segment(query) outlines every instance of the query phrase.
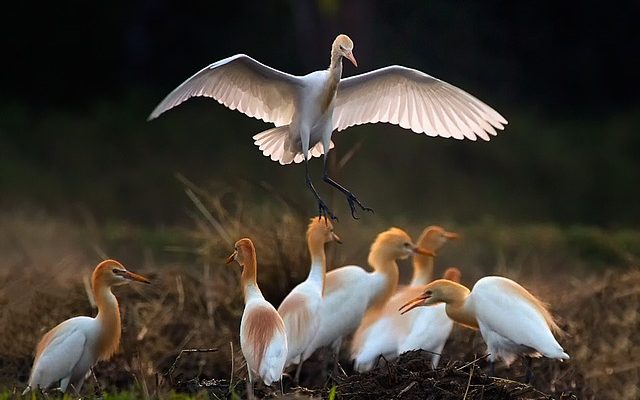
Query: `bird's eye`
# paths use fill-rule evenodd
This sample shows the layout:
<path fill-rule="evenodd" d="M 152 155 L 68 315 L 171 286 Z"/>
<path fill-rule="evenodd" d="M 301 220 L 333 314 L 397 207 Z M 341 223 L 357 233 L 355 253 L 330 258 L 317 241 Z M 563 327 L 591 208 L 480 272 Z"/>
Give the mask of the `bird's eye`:
<path fill-rule="evenodd" d="M 116 268 L 112 269 L 112 272 L 115 274 L 119 274 L 120 272 L 120 270 Z"/>
<path fill-rule="evenodd" d="M 405 242 L 404 245 L 406 247 L 411 247 L 411 244 L 409 242 Z"/>
<path fill-rule="evenodd" d="M 425 292 L 425 295 L 428 296 L 432 296 L 432 292 L 433 291 L 429 290 Z"/>
<path fill-rule="evenodd" d="M 341 45 L 339 46 L 342 51 L 343 51 L 347 50 Z"/>

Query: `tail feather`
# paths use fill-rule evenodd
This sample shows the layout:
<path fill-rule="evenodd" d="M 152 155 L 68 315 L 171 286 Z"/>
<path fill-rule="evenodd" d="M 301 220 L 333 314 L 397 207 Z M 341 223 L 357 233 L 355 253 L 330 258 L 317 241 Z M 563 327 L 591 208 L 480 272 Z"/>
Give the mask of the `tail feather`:
<path fill-rule="evenodd" d="M 253 136 L 254 142 L 257 145 L 264 155 L 271 158 L 271 160 L 276 161 L 283 165 L 293 163 L 299 163 L 305 160 L 302 151 L 295 152 L 290 150 L 289 139 L 289 126 L 285 125 L 264 131 Z M 324 148 L 321 142 L 319 142 L 309 149 L 309 157 L 319 157 L 324 154 Z M 331 140 L 330 145 L 330 149 L 334 148 L 334 144 Z"/>

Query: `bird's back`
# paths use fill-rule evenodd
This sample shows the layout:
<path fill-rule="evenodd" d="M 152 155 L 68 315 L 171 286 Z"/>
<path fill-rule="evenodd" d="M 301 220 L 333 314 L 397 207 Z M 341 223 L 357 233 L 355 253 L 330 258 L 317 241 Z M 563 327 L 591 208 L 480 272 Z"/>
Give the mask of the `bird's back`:
<path fill-rule="evenodd" d="M 272 305 L 265 300 L 251 300 L 245 307 L 241 324 L 240 340 L 243 353 L 249 367 L 253 373 L 258 375 L 267 385 L 280 380 L 287 355 L 287 339 L 284 324 L 281 317 Z"/>
<path fill-rule="evenodd" d="M 287 360 L 287 364 L 294 362 L 311 343 L 317 332 L 320 325 L 320 314 L 322 298 L 322 289 L 321 282 L 318 286 L 315 282 L 307 280 L 296 286 L 283 301 L 279 307 L 278 312 L 281 316 L 284 323 L 287 336 L 288 353 Z"/>
<path fill-rule="evenodd" d="M 91 346 L 96 340 L 96 320 L 89 317 L 76 317 L 65 321 L 53 328 L 44 335 L 36 347 L 36 352 L 29 382 L 31 388 L 47 388 L 56 382 L 66 379 L 73 381 L 79 375 L 83 376 L 97 360 L 97 354 L 91 351 Z"/>
<path fill-rule="evenodd" d="M 353 332 L 359 325 L 368 307 L 370 300 L 369 292 L 374 279 L 372 274 L 357 266 L 346 266 L 331 271 L 326 275 L 325 286 L 321 309 L 320 327 L 311 345 L 305 352 L 304 359 L 308 358 L 316 349 L 333 344 L 337 340 Z"/>

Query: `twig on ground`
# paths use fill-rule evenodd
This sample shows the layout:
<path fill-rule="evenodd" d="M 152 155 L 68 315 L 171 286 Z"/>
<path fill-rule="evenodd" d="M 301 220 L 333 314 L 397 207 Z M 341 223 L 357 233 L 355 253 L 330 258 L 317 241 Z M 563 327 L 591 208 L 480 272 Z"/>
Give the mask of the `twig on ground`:
<path fill-rule="evenodd" d="M 184 353 L 207 353 L 214 352 L 218 351 L 218 348 L 209 348 L 205 349 L 182 349 L 174 360 L 174 361 L 168 370 L 164 375 L 170 377 L 174 370 L 175 370 L 177 362 L 179 361 Z"/>

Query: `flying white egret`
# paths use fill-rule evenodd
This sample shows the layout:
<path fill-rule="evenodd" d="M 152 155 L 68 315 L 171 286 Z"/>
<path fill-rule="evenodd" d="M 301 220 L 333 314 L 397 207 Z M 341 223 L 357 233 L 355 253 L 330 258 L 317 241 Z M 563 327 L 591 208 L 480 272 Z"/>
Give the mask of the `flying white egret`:
<path fill-rule="evenodd" d="M 330 177 L 327 168 L 327 154 L 334 145 L 330 138 L 334 130 L 341 131 L 355 125 L 382 122 L 392 123 L 417 133 L 456 139 L 488 140 L 508 123 L 502 116 L 486 104 L 459 88 L 415 69 L 394 65 L 342 79 L 342 59 L 346 58 L 357 66 L 353 52 L 354 44 L 348 36 L 342 34 L 337 36 L 332 45 L 330 67 L 326 70 L 316 71 L 303 76 L 296 76 L 273 69 L 241 53 L 216 62 L 202 69 L 171 92 L 150 114 L 149 120 L 195 96 L 211 97 L 229 108 L 276 125 L 253 137 L 263 154 L 282 164 L 305 162 L 307 185 L 317 200 L 320 214 L 336 219 L 317 192 L 310 178 L 307 163 L 309 158 L 324 155 L 324 181 L 336 188 L 346 196 L 352 215 L 356 219 L 356 206 L 369 211 L 353 194 Z"/>

